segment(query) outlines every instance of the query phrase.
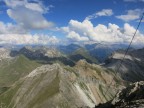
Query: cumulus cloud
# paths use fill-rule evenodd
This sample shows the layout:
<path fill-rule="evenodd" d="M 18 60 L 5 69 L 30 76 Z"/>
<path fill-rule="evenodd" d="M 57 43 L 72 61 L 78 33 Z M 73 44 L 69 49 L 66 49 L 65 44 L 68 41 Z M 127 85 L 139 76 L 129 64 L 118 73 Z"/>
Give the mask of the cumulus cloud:
<path fill-rule="evenodd" d="M 88 37 L 81 36 L 77 33 L 75 31 L 71 31 L 70 33 L 69 31 L 67 38 L 71 39 L 73 41 L 77 40 L 78 41 L 88 41 L 89 40 Z"/>
<path fill-rule="evenodd" d="M 119 27 L 118 25 L 109 23 L 108 26 L 107 26 L 100 24 L 96 25 L 98 26 L 94 26 L 89 20 L 85 20 L 82 22 L 80 22 L 76 20 L 70 20 L 69 25 L 66 27 L 62 27 L 61 30 L 65 32 L 67 36 L 68 39 L 78 42 L 81 41 L 86 42 L 91 41 L 98 42 L 115 43 L 129 43 L 135 31 L 135 28 L 127 23 L 124 24 L 123 28 Z M 144 35 L 142 34 L 138 31 L 136 37 L 134 41 L 135 44 L 139 44 L 144 42 Z"/>
<path fill-rule="evenodd" d="M 112 9 L 104 9 L 100 11 L 86 17 L 86 20 L 90 20 L 98 17 L 105 16 L 112 16 L 113 14 L 113 13 Z"/>
<path fill-rule="evenodd" d="M 23 45 L 27 44 L 31 45 L 36 44 L 34 45 L 38 44 L 45 45 L 54 44 L 58 44 L 59 42 L 59 41 L 55 36 L 51 36 L 40 34 L 33 34 L 35 35 L 27 34 L 0 34 L 0 42 L 1 46 L 3 44 L 10 44 L 19 45 Z"/>
<path fill-rule="evenodd" d="M 26 8 L 31 10 L 36 11 L 43 13 L 46 13 L 50 10 L 48 9 L 54 6 L 50 5 L 47 7 L 45 7 L 41 1 L 37 0 L 31 0 L 31 2 L 28 2 L 28 0 L 4 0 L 5 3 L 8 7 L 13 8 L 19 7 L 22 6 Z"/>
<path fill-rule="evenodd" d="M 18 33 L 22 34 L 27 32 L 27 30 L 26 29 L 22 29 L 24 28 L 18 25 L 14 25 L 11 23 L 6 23 L 6 24 L 0 21 L 0 26 L 1 30 L 0 28 L 0 34 L 10 34 L 8 33 L 14 34 Z"/>
<path fill-rule="evenodd" d="M 47 20 L 43 15 L 44 13 L 48 12 L 49 8 L 53 6 L 51 4 L 49 7 L 45 7 L 41 2 L 29 2 L 26 0 L 6 0 L 4 1 L 6 5 L 7 5 L 9 9 L 7 11 L 8 16 L 14 20 L 17 24 L 18 25 L 24 28 L 25 29 L 30 29 L 28 30 L 37 29 L 47 29 L 53 27 L 54 24 L 52 22 L 48 21 Z"/>
<path fill-rule="evenodd" d="M 58 39 L 54 36 L 45 35 L 41 34 L 36 34 L 32 35 L 27 33 L 27 31 L 20 26 L 16 25 L 11 24 L 13 23 L 8 23 L 6 24 L 2 22 L 0 22 L 0 44 L 13 44 L 17 45 L 22 44 L 44 44 L 42 45 L 49 44 L 57 44 L 59 41 L 59 39 Z"/>
<path fill-rule="evenodd" d="M 140 15 L 141 16 L 144 9 L 137 9 L 133 10 L 128 10 L 127 13 L 128 14 L 116 16 L 116 18 L 120 19 L 126 22 L 140 19 Z"/>
<path fill-rule="evenodd" d="M 43 15 L 43 14 L 48 13 L 50 8 L 54 6 L 51 5 L 47 7 L 45 7 L 40 1 L 36 0 L 31 0 L 31 2 L 27 0 L 4 0 L 5 3 L 8 8 L 7 11 L 8 16 L 13 19 L 16 23 L 15 24 L 11 23 L 5 23 L 1 21 L 0 22 L 0 44 L 13 44 L 17 45 L 24 44 L 44 44 L 42 45 L 51 44 L 55 44 L 59 43 L 59 39 L 58 39 L 54 36 L 45 35 L 41 34 L 33 34 L 35 35 L 30 34 L 30 31 L 33 30 L 37 30 L 50 29 L 53 25 L 53 23 L 47 20 Z"/>

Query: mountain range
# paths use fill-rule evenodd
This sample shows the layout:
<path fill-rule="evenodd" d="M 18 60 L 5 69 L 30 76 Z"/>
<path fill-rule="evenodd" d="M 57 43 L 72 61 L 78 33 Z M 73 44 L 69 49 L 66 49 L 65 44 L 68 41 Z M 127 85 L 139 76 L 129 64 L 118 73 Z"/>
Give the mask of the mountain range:
<path fill-rule="evenodd" d="M 144 79 L 143 75 L 143 71 L 144 49 L 131 49 L 125 58 L 120 71 L 117 71 L 117 67 L 123 57 L 126 48 L 119 48 L 115 46 L 115 48 L 111 47 L 107 48 L 107 51 L 103 52 L 104 48 L 101 44 L 100 46 L 96 44 L 82 46 L 74 44 L 71 44 L 67 46 L 45 47 L 46 46 L 25 46 L 19 49 L 0 48 L 0 106 L 8 108 L 47 108 L 48 105 L 51 108 L 71 108 L 88 107 L 92 108 L 100 103 L 104 103 L 109 101 L 113 99 L 118 90 L 121 89 L 134 82 L 140 81 Z M 102 57 L 104 56 L 103 60 L 97 59 Z M 104 55 L 100 54 L 104 53 Z"/>

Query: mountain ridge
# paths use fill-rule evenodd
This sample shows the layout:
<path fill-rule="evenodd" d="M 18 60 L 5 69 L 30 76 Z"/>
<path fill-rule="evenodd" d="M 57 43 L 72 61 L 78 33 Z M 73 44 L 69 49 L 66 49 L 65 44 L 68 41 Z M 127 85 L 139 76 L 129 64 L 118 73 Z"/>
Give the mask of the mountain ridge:
<path fill-rule="evenodd" d="M 80 60 L 75 67 L 64 66 L 64 67 L 58 64 L 48 65 L 44 65 L 40 67 L 37 68 L 25 77 L 24 77 L 23 81 L 18 81 L 20 82 L 18 84 L 21 82 L 20 87 L 17 88 L 18 85 L 16 84 L 17 92 L 14 93 L 11 99 L 8 104 L 17 108 L 21 107 L 22 108 L 28 107 L 29 108 L 36 107 L 34 108 L 41 107 L 39 106 L 44 107 L 46 105 L 50 105 L 48 106 L 54 107 L 58 106 L 59 107 L 64 104 L 65 105 L 63 106 L 69 107 L 66 105 L 69 105 L 75 107 L 78 105 L 80 107 L 86 106 L 93 107 L 97 104 L 103 100 L 103 103 L 112 98 L 113 91 L 114 87 L 110 88 L 111 90 L 107 96 L 103 96 L 103 89 L 104 91 L 106 87 L 107 88 L 105 83 L 109 83 L 111 79 L 107 79 L 108 77 L 111 78 L 113 76 L 111 72 L 106 74 L 103 69 L 103 68 L 92 65 L 83 60 Z M 6 95 L 12 90 L 10 87 L 10 89 L 0 96 L 0 99 L 4 98 L 4 101 L 7 97 Z M 61 100 L 62 101 L 58 101 L 56 97 L 58 96 Z M 119 87 L 119 83 L 116 82 L 118 81 L 115 81 L 114 85 L 118 84 Z M 71 99 L 71 101 L 66 101 L 67 99 Z M 104 77 L 100 74 L 105 74 L 105 76 Z M 45 100 L 46 98 L 47 102 L 45 103 L 44 99 Z M 22 96 L 25 94 L 26 98 Z M 44 93 L 50 93 L 49 95 Z M 97 103 L 95 99 L 95 98 L 97 98 Z M 56 95 L 51 95 L 54 93 Z M 30 101 L 28 97 L 29 97 L 30 95 Z M 4 103 L 1 99 L 0 101 Z M 120 80 L 119 77 L 117 80 Z M 62 102 L 63 104 L 59 104 Z"/>

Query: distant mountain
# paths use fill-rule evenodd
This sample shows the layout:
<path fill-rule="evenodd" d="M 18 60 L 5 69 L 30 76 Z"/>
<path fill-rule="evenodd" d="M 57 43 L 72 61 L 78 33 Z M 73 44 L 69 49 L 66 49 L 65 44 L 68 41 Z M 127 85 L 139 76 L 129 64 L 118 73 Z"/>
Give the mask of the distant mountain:
<path fill-rule="evenodd" d="M 108 44 L 98 43 L 94 43 L 92 44 L 83 44 L 85 45 L 72 44 L 65 46 L 59 46 L 58 49 L 59 51 L 67 55 L 70 55 L 76 52 L 80 49 L 82 49 L 86 51 L 88 54 L 89 52 L 89 55 L 100 63 L 104 62 L 107 57 L 109 56 L 115 51 L 119 49 L 124 49 L 128 46 L 124 45 L 118 44 Z M 80 56 L 82 56 L 81 54 Z"/>
<path fill-rule="evenodd" d="M 107 44 L 99 43 L 96 43 L 92 44 L 86 44 L 85 47 L 88 51 L 92 57 L 96 58 L 99 62 L 104 62 L 107 57 L 109 56 L 115 51 L 119 49 L 124 49 L 127 47 L 125 45 L 115 44 Z"/>
<path fill-rule="evenodd" d="M 11 56 L 14 56 L 23 55 L 32 60 L 38 60 L 36 61 L 46 64 L 58 63 L 56 62 L 61 63 L 63 64 L 66 65 L 74 66 L 75 64 L 73 61 L 68 58 L 63 54 L 59 52 L 56 48 L 51 48 L 42 46 L 34 47 L 28 46 L 26 46 L 17 51 L 13 50 L 15 51 L 11 51 Z"/>
<path fill-rule="evenodd" d="M 79 48 L 67 56 L 69 57 L 69 58 L 76 62 L 82 59 L 85 59 L 87 62 L 92 63 L 97 63 L 99 62 L 95 59 L 97 58 L 92 57 L 89 53 L 85 48 Z"/>
<path fill-rule="evenodd" d="M 124 60 L 118 73 L 120 74 L 123 79 L 131 82 L 142 81 L 144 80 L 144 48 L 142 49 L 131 49 L 126 56 Z M 117 68 L 121 60 L 123 59 L 125 51 L 124 50 L 120 50 L 115 52 L 106 60 L 106 66 L 113 69 L 117 71 Z"/>
<path fill-rule="evenodd" d="M 72 49 L 74 51 L 69 54 L 65 54 L 64 52 L 60 52 L 59 50 L 55 48 L 43 47 L 34 47 L 26 46 L 22 48 L 19 50 L 15 51 L 15 50 L 10 52 L 11 56 L 14 56 L 21 55 L 21 54 L 32 60 L 36 60 L 40 61 L 44 63 L 50 63 L 48 64 L 57 63 L 61 63 L 65 65 L 67 65 L 74 66 L 76 62 L 82 59 L 85 59 L 87 62 L 92 63 L 98 63 L 96 59 L 90 55 L 88 51 L 85 48 L 76 46 L 75 44 L 73 49 L 72 46 L 74 45 L 70 44 L 72 45 L 69 45 Z"/>
<path fill-rule="evenodd" d="M 18 51 L 17 50 L 17 54 L 23 54 L 28 57 L 31 58 L 40 58 L 47 57 L 51 58 L 58 57 L 62 56 L 60 52 L 59 52 L 54 48 L 50 48 L 42 46 L 36 47 L 26 46 L 22 48 Z"/>
<path fill-rule="evenodd" d="M 83 48 L 79 45 L 75 44 L 71 44 L 67 45 L 62 45 L 58 46 L 58 50 L 65 54 L 70 54 L 80 48 Z"/>
<path fill-rule="evenodd" d="M 22 46 L 13 46 L 15 47 L 10 46 L 9 48 L 13 50 L 11 53 L 11 56 L 14 56 L 18 54 L 23 54 L 27 57 L 33 59 L 41 59 L 46 57 L 47 58 L 55 58 L 68 57 L 72 55 L 73 54 L 78 52 L 78 50 L 83 49 L 86 54 L 80 55 L 82 54 L 80 50 L 80 53 L 77 55 L 80 57 L 78 57 L 76 61 L 81 60 L 79 58 L 85 59 L 84 55 L 89 55 L 89 57 L 88 58 L 92 60 L 86 60 L 90 63 L 92 62 L 96 63 L 96 61 L 100 63 L 103 63 L 108 56 L 109 56 L 115 51 L 119 49 L 124 49 L 128 46 L 126 45 L 116 44 L 112 44 L 96 43 L 89 44 L 91 43 L 87 44 L 81 44 L 83 45 L 75 44 L 64 45 L 54 46 Z M 71 58 L 74 58 L 75 60 L 75 56 Z M 93 60 L 91 59 L 92 57 L 93 59 Z"/>
<path fill-rule="evenodd" d="M 71 45 L 63 46 L 59 46 L 58 49 L 61 53 L 65 54 L 69 59 L 75 62 L 80 61 L 78 60 L 85 59 L 87 62 L 92 63 L 97 63 L 99 62 L 95 59 L 97 58 L 92 57 L 89 53 L 88 50 L 84 49 L 86 48 L 76 44 L 69 44 Z"/>

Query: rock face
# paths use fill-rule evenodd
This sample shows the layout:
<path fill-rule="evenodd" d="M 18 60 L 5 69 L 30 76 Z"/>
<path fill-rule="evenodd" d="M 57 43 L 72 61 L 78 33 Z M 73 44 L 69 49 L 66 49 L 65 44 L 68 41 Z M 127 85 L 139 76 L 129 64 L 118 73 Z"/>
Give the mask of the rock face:
<path fill-rule="evenodd" d="M 115 98 L 110 102 L 108 102 L 104 104 L 102 104 L 98 106 L 95 107 L 98 108 L 143 108 L 144 106 L 144 81 L 139 81 L 141 82 L 137 82 L 133 84 L 132 84 L 128 87 L 124 89 L 117 94 L 116 98 Z"/>
<path fill-rule="evenodd" d="M 120 69 L 118 73 L 119 73 L 119 74 L 123 79 L 131 82 L 142 81 L 144 80 L 144 70 L 143 72 L 144 68 L 144 49 L 140 49 L 136 50 L 130 50 L 126 56 L 125 55 L 125 59 L 124 59 Z M 116 71 L 117 71 L 117 67 L 118 67 L 121 60 L 123 59 L 125 51 L 123 50 L 119 51 L 118 51 L 114 53 L 113 54 L 113 55 L 109 57 L 110 58 L 106 61 L 106 65 L 105 65 L 106 67 L 114 69 Z"/>
<path fill-rule="evenodd" d="M 106 69 L 97 65 L 93 64 L 92 65 L 88 63 L 84 60 L 80 60 L 74 67 L 67 66 L 63 66 L 58 64 L 48 65 L 43 65 L 37 68 L 24 77 L 23 77 L 14 84 L 13 84 L 11 88 L 2 94 L 0 96 L 0 102 L 2 103 L 3 107 L 14 108 L 47 108 L 48 105 L 51 108 L 75 108 L 86 107 L 86 106 L 91 108 L 95 106 L 96 104 L 103 103 L 107 101 L 112 99 L 114 95 L 116 90 L 122 85 L 121 80 L 119 77 L 115 77 L 113 72 L 109 70 L 106 71 Z M 104 95 L 108 87 L 107 85 L 109 84 L 113 77 L 114 77 L 114 81 L 107 94 L 108 95 Z"/>

